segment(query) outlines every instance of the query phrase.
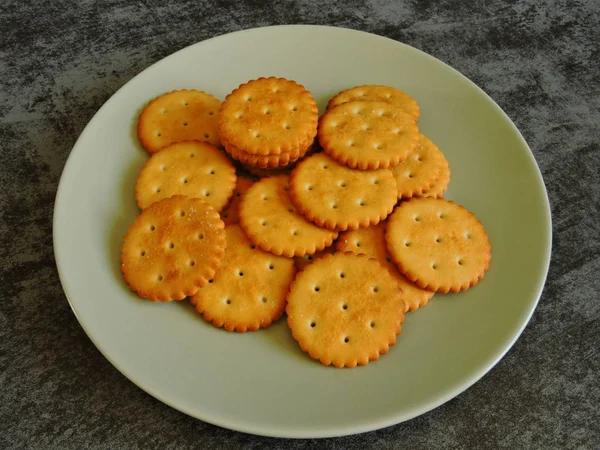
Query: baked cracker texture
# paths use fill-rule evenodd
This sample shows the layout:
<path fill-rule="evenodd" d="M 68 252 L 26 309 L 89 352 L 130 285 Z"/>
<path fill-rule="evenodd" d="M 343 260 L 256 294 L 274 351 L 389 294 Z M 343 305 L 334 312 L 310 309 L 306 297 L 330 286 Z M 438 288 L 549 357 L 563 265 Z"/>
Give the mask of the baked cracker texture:
<path fill-rule="evenodd" d="M 239 205 L 242 197 L 247 191 L 253 183 L 252 179 L 242 176 L 237 176 L 236 185 L 234 189 L 233 194 L 228 204 L 220 214 L 222 219 L 226 226 L 239 223 Z"/>
<path fill-rule="evenodd" d="M 337 162 L 324 153 L 317 153 L 299 162 L 290 175 L 290 196 L 294 204 L 305 217 L 320 226 L 341 231 L 374 225 L 385 219 L 392 210 L 397 201 L 397 189 L 396 182 L 390 170 L 386 169 L 371 170 L 355 170 Z"/>
<path fill-rule="evenodd" d="M 299 213 L 289 197 L 289 175 L 279 175 L 261 179 L 257 182 L 247 191 L 240 204 L 239 211 L 239 217 L 240 225 L 252 242 L 259 247 L 276 255 L 283 255 L 288 257 L 301 256 L 314 253 L 331 245 L 339 232 L 320 227 L 309 221 Z"/>
<path fill-rule="evenodd" d="M 318 111 L 316 102 L 311 93 L 298 83 L 284 78 L 269 77 L 249 81 L 241 85 L 229 94 L 221 106 L 218 125 L 221 138 L 230 145 L 248 154 L 257 155 L 276 155 L 296 152 L 300 149 L 305 150 L 311 145 L 316 134 L 318 119 Z"/>
<path fill-rule="evenodd" d="M 328 110 L 340 104 L 352 101 L 378 101 L 388 103 L 403 110 L 409 114 L 418 122 L 420 114 L 420 109 L 416 100 L 406 93 L 398 89 L 389 86 L 375 85 L 364 85 L 351 88 L 340 92 L 330 99 L 327 106 Z"/>
<path fill-rule="evenodd" d="M 410 280 L 422 288 L 442 293 L 459 292 L 477 284 L 484 276 L 489 267 L 491 258 L 491 246 L 486 231 L 479 220 L 462 206 L 448 200 L 422 197 L 402 202 L 389 217 L 386 232 L 386 242 L 391 256 L 401 272 Z"/>
<path fill-rule="evenodd" d="M 434 184 L 422 193 L 422 197 L 442 198 L 444 194 L 447 190 L 449 185 L 451 172 L 448 161 L 444 157 L 444 162 L 441 168 L 439 177 Z"/>
<path fill-rule="evenodd" d="M 321 258 L 327 254 L 332 254 L 336 252 L 335 241 L 333 244 L 326 248 L 322 250 L 318 251 L 313 254 L 307 254 L 301 257 L 295 257 L 295 264 L 298 271 L 305 270 L 303 269 L 314 261 Z"/>
<path fill-rule="evenodd" d="M 338 368 L 365 365 L 387 353 L 395 343 L 403 322 L 405 306 L 396 281 L 380 263 L 363 255 L 348 253 L 336 253 L 317 260 L 298 273 L 290 289 L 286 310 L 288 326 L 302 350 L 325 365 L 333 365 Z"/>
<path fill-rule="evenodd" d="M 284 313 L 286 301 L 286 295 L 296 272 L 293 260 L 262 251 L 249 241 L 239 225 L 230 225 L 225 228 L 228 244 L 220 269 L 210 283 L 200 289 L 190 300 L 207 321 L 218 327 L 223 327 L 228 331 L 247 332 L 267 327 Z"/>
<path fill-rule="evenodd" d="M 385 238 L 386 222 L 381 222 L 377 225 L 341 233 L 336 243 L 336 250 L 343 252 L 350 252 L 360 254 L 364 254 L 369 257 L 375 259 L 388 269 L 392 276 L 395 278 L 402 293 L 402 298 L 405 303 L 405 312 L 414 311 L 421 307 L 425 306 L 434 295 L 434 292 L 420 288 L 401 274 L 392 259 L 388 251 Z"/>
<path fill-rule="evenodd" d="M 318 136 L 319 142 L 325 152 L 339 162 L 353 168 L 364 170 L 393 167 L 406 159 L 417 146 L 419 131 L 414 118 L 402 110 L 384 102 L 373 102 L 353 101 L 338 105 L 326 112 L 319 121 Z"/>
<path fill-rule="evenodd" d="M 121 250 L 121 270 L 127 284 L 139 295 L 152 301 L 165 301 L 180 300 L 195 293 L 211 279 L 219 268 L 224 254 L 226 243 L 224 224 L 215 210 L 202 200 L 178 196 L 156 202 L 142 212 L 130 227 L 124 239 Z"/>
<path fill-rule="evenodd" d="M 392 168 L 390 168 L 397 182 L 399 199 L 404 199 L 423 195 L 423 193 L 431 189 L 441 176 L 443 168 L 449 166 L 443 154 L 433 142 L 423 135 L 419 133 L 419 140 L 416 148 L 405 160 Z"/>
<path fill-rule="evenodd" d="M 198 141 L 187 141 L 171 144 L 152 156 L 141 169 L 136 182 L 135 193 L 137 203 L 140 209 L 145 209 L 156 201 L 178 195 L 196 198 L 201 198 L 219 212 L 223 209 L 231 197 L 236 184 L 236 176 L 235 169 L 225 153 L 210 144 Z"/>
<path fill-rule="evenodd" d="M 204 141 L 216 146 L 220 145 L 218 133 L 218 113 L 221 103 L 218 99 L 211 95 L 201 91 L 185 89 L 169 92 L 154 99 L 143 109 L 138 119 L 137 130 L 138 137 L 143 147 L 150 153 L 155 153 L 172 143 L 190 140 L 197 140 Z"/>

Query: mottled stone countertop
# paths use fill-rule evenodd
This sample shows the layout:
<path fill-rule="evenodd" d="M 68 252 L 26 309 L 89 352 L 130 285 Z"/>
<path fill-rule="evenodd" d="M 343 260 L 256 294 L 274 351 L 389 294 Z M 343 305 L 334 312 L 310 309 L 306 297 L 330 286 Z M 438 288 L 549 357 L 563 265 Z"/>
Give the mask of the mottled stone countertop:
<path fill-rule="evenodd" d="M 595 0 L 458 1 L 312 0 L 277 2 L 233 0 L 169 2 L 142 0 L 24 2 L 20 0 L 4 0 L 0 9 L 0 230 L 0 448 L 119 448 L 302 449 L 500 448 L 523 449 L 600 448 L 600 4 Z M 533 318 L 513 348 L 489 374 L 455 399 L 411 421 L 374 432 L 335 439 L 286 441 L 252 436 L 212 426 L 178 412 L 145 393 L 117 371 L 92 344 L 76 320 L 61 289 L 53 257 L 52 234 L 53 203 L 60 175 L 73 144 L 93 114 L 117 89 L 149 65 L 179 49 L 213 36 L 251 27 L 290 23 L 323 24 L 364 30 L 407 43 L 450 64 L 483 88 L 512 118 L 534 152 L 549 193 L 553 217 L 553 253 L 547 284 Z"/>

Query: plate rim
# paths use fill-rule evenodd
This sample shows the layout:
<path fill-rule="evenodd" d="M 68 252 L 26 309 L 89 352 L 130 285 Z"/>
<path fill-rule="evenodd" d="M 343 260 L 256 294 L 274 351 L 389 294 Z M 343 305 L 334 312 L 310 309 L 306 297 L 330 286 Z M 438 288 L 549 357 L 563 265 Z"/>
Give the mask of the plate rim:
<path fill-rule="evenodd" d="M 461 394 L 491 371 L 514 345 L 528 324 L 542 296 L 548 275 L 551 260 L 553 231 L 552 222 L 552 214 L 548 192 L 539 166 L 531 149 L 515 124 L 494 99 L 473 81 L 445 62 L 423 51 L 405 43 L 369 32 L 343 27 L 323 25 L 291 24 L 248 28 L 211 37 L 184 47 L 159 59 L 138 73 L 113 93 L 91 117 L 73 145 L 62 170 L 54 201 L 52 224 L 53 249 L 55 262 L 62 289 L 72 311 L 85 334 L 100 352 L 119 372 L 140 389 L 170 407 L 197 419 L 217 426 L 236 431 L 269 437 L 302 439 L 307 438 L 325 438 L 347 436 L 381 429 L 407 421 L 424 414 L 440 406 Z M 535 284 L 535 299 L 526 317 L 516 327 L 512 337 L 502 350 L 488 356 L 482 364 L 483 369 L 472 374 L 464 382 L 409 414 L 403 413 L 364 422 L 360 425 L 340 426 L 329 426 L 326 431 L 320 429 L 315 432 L 301 428 L 288 429 L 280 426 L 273 428 L 249 425 L 236 419 L 208 415 L 202 416 L 186 407 L 171 401 L 162 392 L 147 386 L 115 361 L 99 342 L 99 338 L 92 333 L 80 315 L 69 291 L 64 265 L 61 260 L 57 226 L 61 209 L 60 199 L 65 188 L 66 175 L 72 162 L 74 152 L 102 111 L 108 107 L 116 96 L 138 78 L 166 59 L 197 46 L 208 45 L 213 41 L 270 29 L 276 30 L 293 28 L 316 29 L 327 29 L 341 32 L 362 34 L 365 38 L 386 41 L 409 49 L 446 67 L 465 81 L 469 82 L 488 103 L 501 114 L 524 147 L 528 149 L 528 156 L 533 163 L 536 181 L 542 188 L 544 205 L 546 232 L 545 246 L 541 266 L 543 273 Z"/>

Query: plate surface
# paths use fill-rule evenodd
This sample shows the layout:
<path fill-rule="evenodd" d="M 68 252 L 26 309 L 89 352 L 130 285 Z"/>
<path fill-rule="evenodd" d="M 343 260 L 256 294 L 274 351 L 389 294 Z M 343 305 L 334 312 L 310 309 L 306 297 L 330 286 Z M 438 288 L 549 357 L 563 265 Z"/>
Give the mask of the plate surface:
<path fill-rule="evenodd" d="M 88 336 L 113 365 L 138 386 L 165 403 L 192 416 L 220 426 L 256 434 L 285 437 L 327 437 L 369 431 L 413 418 L 450 400 L 482 377 L 510 348 L 527 323 L 539 299 L 547 273 L 551 246 L 551 222 L 549 204 L 543 181 L 530 149 L 510 120 L 488 96 L 462 75 L 429 55 L 389 39 L 346 29 L 310 26 L 285 26 L 255 29 L 222 36 L 190 46 L 156 63 L 121 88 L 94 116 L 72 150 L 59 185 L 54 212 L 54 248 L 62 285 L 72 308 Z M 262 76 L 279 76 L 299 81 L 313 93 L 322 112 L 328 98 L 343 89 L 362 84 L 385 84 L 398 87 L 416 98 L 421 107 L 420 129 L 438 145 L 448 158 L 453 175 L 446 197 L 466 206 L 484 223 L 492 242 L 493 260 L 487 276 L 477 287 L 458 295 L 436 295 L 427 307 L 408 315 L 397 345 L 378 361 L 355 369 L 337 369 L 316 363 L 299 349 L 283 319 L 267 330 L 242 334 L 229 333 L 205 323 L 188 303 L 154 304 L 136 297 L 125 285 L 118 269 L 121 240 L 137 213 L 134 197 L 135 176 L 147 157 L 135 138 L 135 122 L 141 107 L 155 96 L 174 89 L 197 88 L 223 98 L 240 83 Z"/>

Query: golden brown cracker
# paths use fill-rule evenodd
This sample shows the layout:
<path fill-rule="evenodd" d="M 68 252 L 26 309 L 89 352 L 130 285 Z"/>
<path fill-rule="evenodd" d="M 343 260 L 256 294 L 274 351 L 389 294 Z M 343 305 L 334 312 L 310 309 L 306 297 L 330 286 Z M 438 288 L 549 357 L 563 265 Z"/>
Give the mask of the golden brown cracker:
<path fill-rule="evenodd" d="M 374 85 L 362 85 L 342 91 L 329 100 L 327 107 L 328 110 L 340 104 L 352 101 L 380 101 L 388 103 L 403 110 L 409 114 L 417 121 L 420 115 L 420 109 L 418 104 L 415 99 L 410 96 L 406 93 L 396 88 L 390 86 Z"/>
<path fill-rule="evenodd" d="M 247 191 L 240 204 L 239 211 L 239 217 L 240 225 L 251 241 L 262 249 L 277 255 L 283 255 L 289 257 L 312 254 L 329 246 L 337 236 L 337 232 L 322 228 L 308 221 L 297 211 L 288 194 L 288 182 L 289 178 L 286 174 L 261 179 L 257 182 Z"/>
<path fill-rule="evenodd" d="M 197 311 L 203 314 L 205 320 L 212 322 L 215 326 L 238 332 L 252 331 L 267 327 L 281 316 L 285 308 L 287 292 L 295 274 L 295 269 L 293 260 L 262 251 L 252 244 L 238 225 L 230 225 L 225 228 L 228 243 L 221 267 L 211 282 L 200 289 L 190 300 L 196 307 Z"/>
<path fill-rule="evenodd" d="M 167 93 L 152 100 L 143 110 L 138 119 L 137 131 L 141 144 L 150 153 L 154 153 L 175 142 L 194 140 L 204 141 L 216 146 L 220 145 L 218 134 L 218 113 L 221 103 L 218 99 L 211 95 L 201 91 L 184 89 Z"/>
<path fill-rule="evenodd" d="M 288 316 L 287 322 L 302 350 L 325 365 L 332 364 L 337 367 L 353 367 L 366 364 L 377 359 L 394 345 L 404 319 L 404 304 L 396 281 L 380 263 L 363 255 L 336 253 L 317 260 L 298 273 L 290 289 L 286 311 Z"/>
<path fill-rule="evenodd" d="M 443 154 L 433 142 L 423 135 L 419 133 L 419 140 L 416 148 L 405 160 L 392 168 L 391 169 L 397 182 L 399 199 L 404 199 L 416 196 L 420 196 L 425 192 L 431 189 L 440 177 L 442 173 L 443 166 L 447 166 L 447 162 Z"/>
<path fill-rule="evenodd" d="M 142 168 L 136 182 L 135 190 L 137 203 L 140 209 L 144 209 L 157 201 L 176 195 L 201 198 L 218 212 L 222 210 L 231 197 L 236 183 L 235 169 L 223 151 L 207 143 L 196 141 L 187 141 L 169 145 L 151 157 Z"/>
<path fill-rule="evenodd" d="M 353 101 L 341 104 L 327 111 L 319 121 L 318 138 L 320 144 L 325 152 L 337 161 L 350 167 L 365 170 L 393 167 L 407 158 L 417 145 L 419 132 L 414 118 L 402 110 L 383 102 L 369 102 Z"/>
<path fill-rule="evenodd" d="M 372 171 L 354 170 L 333 160 L 324 153 L 318 153 L 301 161 L 292 172 L 290 176 L 290 197 L 300 212 L 311 221 L 321 226 L 342 231 L 376 224 L 385 218 L 392 211 L 397 199 L 396 181 L 389 169 L 381 169 Z"/>
<path fill-rule="evenodd" d="M 181 300 L 194 293 L 211 279 L 220 266 L 226 245 L 224 225 L 216 211 L 201 199 L 177 196 L 159 201 L 142 211 L 128 230 L 121 248 L 121 270 L 128 285 L 142 297 L 155 301 Z"/>
<path fill-rule="evenodd" d="M 341 233 L 336 243 L 336 250 L 343 252 L 361 253 L 371 258 L 375 259 L 388 269 L 392 275 L 397 281 L 402 293 L 402 298 L 406 305 L 405 312 L 414 311 L 421 307 L 425 306 L 433 296 L 434 292 L 420 288 L 401 274 L 392 259 L 387 249 L 385 237 L 386 223 L 382 221 L 377 225 Z"/>
<path fill-rule="evenodd" d="M 474 215 L 458 204 L 447 200 L 421 197 L 402 202 L 390 216 L 387 227 L 386 239 L 389 252 L 400 270 L 407 278 L 422 288 L 443 293 L 465 290 L 479 282 L 488 270 L 491 258 L 491 248 L 487 233 Z"/>
<path fill-rule="evenodd" d="M 296 82 L 282 78 L 269 77 L 249 81 L 241 85 L 227 96 L 220 109 L 219 132 L 221 137 L 234 147 L 252 155 L 274 155 L 293 152 L 300 148 L 306 149 L 312 142 L 316 134 L 318 119 L 318 112 L 316 103 L 309 91 Z"/>

